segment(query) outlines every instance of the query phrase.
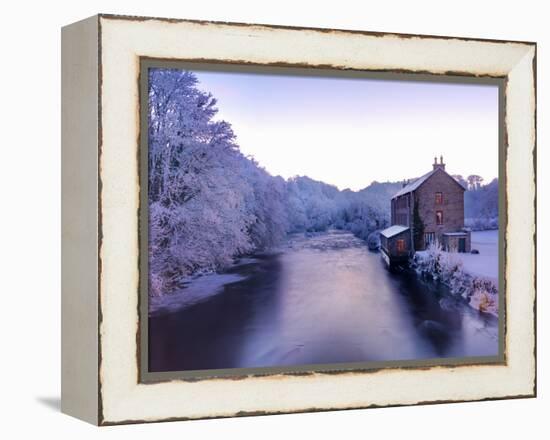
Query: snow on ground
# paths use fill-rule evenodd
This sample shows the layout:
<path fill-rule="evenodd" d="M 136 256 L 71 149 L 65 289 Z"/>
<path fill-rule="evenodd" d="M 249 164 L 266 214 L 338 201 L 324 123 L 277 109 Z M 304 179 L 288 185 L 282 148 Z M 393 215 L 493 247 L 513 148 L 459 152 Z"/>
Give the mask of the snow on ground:
<path fill-rule="evenodd" d="M 498 260 L 498 239 L 499 235 L 498 230 L 490 230 L 486 231 L 477 231 L 471 232 L 471 250 L 477 249 L 480 254 L 462 253 L 456 252 L 450 253 L 443 252 L 450 261 L 461 260 L 464 272 L 472 276 L 485 278 L 491 280 L 498 288 L 498 271 L 499 267 Z M 420 256 L 425 255 L 427 251 L 420 251 L 416 253 Z"/>
<path fill-rule="evenodd" d="M 185 308 L 209 298 L 223 291 L 223 287 L 228 284 L 240 281 L 247 277 L 237 274 L 225 274 L 211 273 L 209 274 L 201 275 L 191 278 L 185 284 L 184 288 L 170 294 L 149 298 L 149 316 L 153 315 L 157 313 L 167 313 L 176 311 Z"/>
<path fill-rule="evenodd" d="M 459 293 L 469 300 L 469 304 L 475 309 L 492 314 L 498 317 L 499 306 L 498 297 L 498 271 L 499 267 L 498 248 L 498 230 L 471 232 L 471 250 L 478 250 L 479 254 L 451 252 L 443 252 L 440 247 L 431 247 L 425 251 L 417 252 L 415 258 L 417 269 L 435 276 L 447 284 L 454 293 Z"/>
<path fill-rule="evenodd" d="M 499 230 L 491 230 L 487 231 L 479 231 L 471 232 L 471 249 L 479 250 L 479 254 L 463 253 L 456 254 L 457 258 L 461 260 L 463 264 L 464 271 L 470 275 L 488 278 L 498 286 L 498 271 L 499 267 L 498 250 L 498 244 Z"/>
<path fill-rule="evenodd" d="M 480 254 L 462 253 L 455 252 L 451 253 L 442 252 L 447 255 L 448 259 L 461 261 L 465 272 L 472 276 L 486 278 L 492 280 L 498 287 L 498 271 L 499 267 L 498 260 L 498 230 L 490 230 L 486 231 L 477 231 L 471 232 L 471 250 L 477 249 Z M 427 251 L 419 251 L 415 254 L 421 256 L 425 255 Z"/>

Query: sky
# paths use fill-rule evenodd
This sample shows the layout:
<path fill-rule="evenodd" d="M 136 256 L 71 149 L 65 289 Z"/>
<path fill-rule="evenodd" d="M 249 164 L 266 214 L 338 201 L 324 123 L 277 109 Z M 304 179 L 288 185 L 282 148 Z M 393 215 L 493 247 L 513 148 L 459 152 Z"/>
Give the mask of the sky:
<path fill-rule="evenodd" d="M 231 72 L 196 71 L 200 89 L 210 92 L 217 99 L 219 112 L 216 118 L 231 123 L 242 153 L 253 156 L 269 173 L 287 178 L 302 174 L 344 189 L 360 190 L 374 181 L 398 181 L 419 176 L 431 170 L 434 156 L 443 156 L 447 172 L 461 175 L 479 174 L 488 182 L 498 176 L 498 86 L 386 80 L 360 78 L 320 77 Z"/>

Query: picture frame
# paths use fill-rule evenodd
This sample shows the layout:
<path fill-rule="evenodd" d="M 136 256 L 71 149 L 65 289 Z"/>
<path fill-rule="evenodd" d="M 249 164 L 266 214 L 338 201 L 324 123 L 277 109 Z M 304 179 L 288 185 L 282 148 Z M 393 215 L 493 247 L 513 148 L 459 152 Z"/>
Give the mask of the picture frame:
<path fill-rule="evenodd" d="M 436 403 L 536 397 L 536 43 L 277 26 L 107 15 L 101 14 L 62 28 L 62 411 L 93 424 L 102 425 Z M 193 374 L 150 375 L 142 369 L 146 361 L 146 302 L 142 293 L 147 286 L 145 200 L 144 163 L 147 159 L 144 143 L 144 73 L 147 66 L 183 63 L 223 65 L 232 68 L 300 69 L 307 75 L 329 71 L 333 74 L 387 75 L 439 81 L 490 82 L 500 86 L 501 150 L 500 165 L 505 184 L 501 188 L 501 283 L 501 355 L 496 361 L 419 363 L 340 368 L 315 366 Z"/>

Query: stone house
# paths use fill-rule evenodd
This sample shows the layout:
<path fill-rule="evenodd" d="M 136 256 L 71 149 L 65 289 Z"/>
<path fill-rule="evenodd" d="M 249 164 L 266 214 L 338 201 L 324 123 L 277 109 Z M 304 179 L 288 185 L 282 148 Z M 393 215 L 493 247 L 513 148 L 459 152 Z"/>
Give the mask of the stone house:
<path fill-rule="evenodd" d="M 411 255 L 416 251 L 425 250 L 430 243 L 438 241 L 446 251 L 470 252 L 471 243 L 470 232 L 464 226 L 464 196 L 465 188 L 445 171 L 445 165 L 441 156 L 439 164 L 436 157 L 431 171 L 410 183 L 406 184 L 391 199 L 391 226 L 385 230 L 381 232 L 381 248 L 388 258 L 395 261 L 403 258 L 404 254 Z"/>

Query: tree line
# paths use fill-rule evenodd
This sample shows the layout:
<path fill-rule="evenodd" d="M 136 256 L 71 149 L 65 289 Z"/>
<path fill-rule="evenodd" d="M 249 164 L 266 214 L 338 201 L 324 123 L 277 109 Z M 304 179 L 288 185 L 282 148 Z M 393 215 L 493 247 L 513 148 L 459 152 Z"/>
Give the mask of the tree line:
<path fill-rule="evenodd" d="M 186 276 L 203 272 L 220 270 L 230 265 L 236 257 L 270 248 L 282 242 L 288 233 L 325 231 L 330 228 L 346 230 L 365 240 L 372 232 L 389 226 L 391 196 L 402 187 L 400 182 L 374 182 L 361 191 L 340 190 L 334 186 L 305 177 L 296 177 L 286 180 L 279 176 L 272 176 L 251 157 L 247 157 L 239 150 L 231 124 L 217 119 L 216 99 L 210 94 L 199 89 L 196 74 L 178 69 L 149 69 L 149 102 L 148 125 L 149 151 L 148 162 L 150 294 L 158 295 L 178 287 Z"/>
<path fill-rule="evenodd" d="M 305 177 L 297 177 L 286 180 L 278 176 L 272 176 L 251 157 L 245 157 L 240 151 L 230 124 L 216 119 L 216 99 L 210 94 L 199 90 L 197 77 L 191 72 L 174 69 L 149 69 L 149 107 L 148 122 L 149 152 L 148 163 L 150 292 L 155 296 L 178 286 L 183 277 L 197 273 L 222 269 L 232 263 L 235 257 L 272 247 L 280 243 L 288 233 L 303 231 L 323 231 L 333 227 L 348 230 L 365 239 L 372 231 L 389 225 L 389 208 L 386 202 L 400 184 L 374 184 L 362 191 L 340 191 L 334 186 Z"/>
<path fill-rule="evenodd" d="M 499 229 L 499 190 L 498 179 L 494 179 L 486 185 L 481 184 L 473 189 L 465 192 L 465 224 L 473 230 Z"/>

